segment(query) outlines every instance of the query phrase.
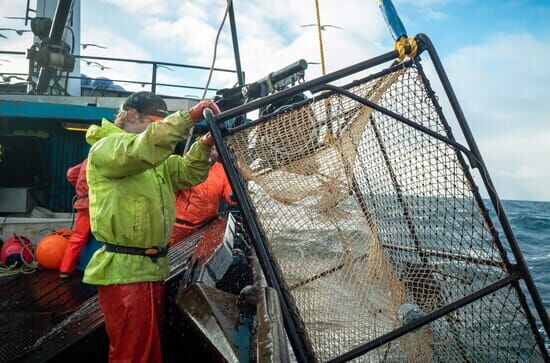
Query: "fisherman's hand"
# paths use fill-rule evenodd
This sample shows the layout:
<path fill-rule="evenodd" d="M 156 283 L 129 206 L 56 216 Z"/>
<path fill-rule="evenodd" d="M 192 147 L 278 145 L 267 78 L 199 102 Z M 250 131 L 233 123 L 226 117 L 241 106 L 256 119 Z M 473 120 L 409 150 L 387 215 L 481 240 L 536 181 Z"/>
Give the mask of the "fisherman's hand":
<path fill-rule="evenodd" d="M 210 132 L 208 132 L 200 138 L 200 141 L 204 146 L 211 147 L 213 146 L 213 140 L 212 136 Z"/>
<path fill-rule="evenodd" d="M 203 115 L 203 111 L 208 108 L 208 109 L 213 110 L 212 111 L 215 115 L 220 113 L 221 112 L 218 106 L 213 102 L 208 100 L 204 100 L 202 101 L 201 101 L 190 109 L 189 108 L 189 112 L 191 116 L 192 121 L 196 123 L 204 119 Z"/>

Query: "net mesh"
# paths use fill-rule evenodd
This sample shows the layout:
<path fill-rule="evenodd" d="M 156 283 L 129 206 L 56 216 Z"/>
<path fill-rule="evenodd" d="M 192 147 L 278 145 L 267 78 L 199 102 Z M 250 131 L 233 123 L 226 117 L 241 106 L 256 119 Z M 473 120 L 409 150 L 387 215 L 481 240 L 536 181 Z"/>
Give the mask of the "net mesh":
<path fill-rule="evenodd" d="M 275 260 L 281 270 L 304 324 L 317 358 L 321 361 L 329 360 L 403 325 L 397 311 L 405 304 L 413 304 L 426 314 L 457 300 L 507 276 L 503 258 L 486 224 L 483 211 L 477 202 L 463 164 L 455 151 L 445 143 L 344 96 L 330 93 L 298 107 L 270 116 L 267 121 L 232 134 L 225 139 L 247 185 L 253 204 Z M 356 359 L 362 361 L 454 362 L 459 361 L 534 361 L 542 360 L 515 289 L 505 288 Z M 416 66 L 410 65 L 352 87 L 350 91 L 443 135 L 451 136 L 441 119 Z"/>

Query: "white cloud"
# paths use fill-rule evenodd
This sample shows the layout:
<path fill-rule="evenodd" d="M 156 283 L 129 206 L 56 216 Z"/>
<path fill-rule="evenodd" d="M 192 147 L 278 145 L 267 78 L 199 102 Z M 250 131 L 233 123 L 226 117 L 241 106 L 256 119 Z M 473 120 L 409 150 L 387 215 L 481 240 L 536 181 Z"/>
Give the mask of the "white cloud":
<path fill-rule="evenodd" d="M 272 0 L 266 1 L 253 0 L 235 4 L 242 65 L 248 81 L 256 80 L 301 58 L 315 62 L 320 61 L 318 36 L 315 28 L 305 28 L 300 26 L 316 22 L 314 3 L 309 3 L 286 0 Z M 322 23 L 340 26 L 343 30 L 329 29 L 323 33 L 326 66 L 329 72 L 374 56 L 382 51 L 382 44 L 386 42 L 385 51 L 391 47 L 390 39 L 375 2 L 366 2 L 358 0 L 346 0 L 338 3 L 331 1 L 321 1 L 320 6 Z M 165 16 L 161 19 L 152 19 L 146 23 L 141 31 L 140 36 L 149 42 L 155 42 L 156 46 L 189 63 L 207 65 L 211 62 L 215 35 L 224 11 L 224 7 L 203 4 L 199 7 L 189 2 L 183 2 L 177 9 L 179 17 L 171 19 Z M 227 20 L 218 48 L 216 67 L 235 68 L 228 21 Z M 214 73 L 213 84 L 219 87 L 227 87 L 235 82 L 235 76 L 227 73 Z M 321 74 L 320 66 L 312 65 L 306 73 L 309 80 Z M 205 84 L 206 73 L 195 80 L 195 84 Z M 354 9 L 354 13 L 362 15 L 349 17 L 349 9 Z"/>
<path fill-rule="evenodd" d="M 163 15 L 169 13 L 173 9 L 177 8 L 180 1 L 172 0 L 165 0 L 161 1 L 155 0 L 133 0 L 129 1 L 109 0 L 102 0 L 102 2 L 110 4 L 114 6 L 118 7 L 126 12 L 139 15 L 146 17 L 153 15 Z"/>
<path fill-rule="evenodd" d="M 515 132 L 497 135 L 487 138 L 480 138 L 479 143 L 481 150 L 494 181 L 495 187 L 503 199 L 550 200 L 550 190 L 549 186 L 550 176 L 550 164 L 547 159 L 550 154 L 550 129 L 543 132 Z"/>
<path fill-rule="evenodd" d="M 539 39 L 529 34 L 498 34 L 476 44 L 459 49 L 443 59 L 444 66 L 497 189 L 503 199 L 513 199 L 550 200 L 550 164 L 546 160 L 550 152 L 550 104 L 546 101 L 550 90 L 550 75 L 545 65 L 550 56 L 550 39 Z M 442 88 L 436 81 L 435 73 L 431 67 L 426 67 L 429 77 L 434 85 L 448 117 L 452 115 L 449 104 L 443 96 Z M 456 137 L 461 140 L 459 128 L 454 117 L 449 117 Z"/>
<path fill-rule="evenodd" d="M 548 128 L 548 116 L 550 105 L 546 100 L 550 91 L 550 73 L 547 69 L 547 61 L 550 57 L 550 39 L 537 39 L 529 34 L 519 34 L 515 35 L 496 35 L 477 45 L 463 48 L 446 58 L 445 62 L 457 93 L 463 100 L 463 106 L 468 109 L 480 133 L 498 132 L 520 127 L 534 132 Z"/>

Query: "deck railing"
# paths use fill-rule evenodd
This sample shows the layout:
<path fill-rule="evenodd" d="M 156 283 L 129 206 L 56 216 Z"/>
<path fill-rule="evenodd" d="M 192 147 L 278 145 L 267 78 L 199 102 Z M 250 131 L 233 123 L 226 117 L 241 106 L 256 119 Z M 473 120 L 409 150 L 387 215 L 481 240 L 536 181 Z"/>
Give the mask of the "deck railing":
<path fill-rule="evenodd" d="M 159 82 L 157 78 L 159 67 L 169 67 L 190 69 L 199 70 L 206 72 L 210 72 L 210 67 L 190 64 L 175 63 L 150 60 L 122 58 L 95 56 L 73 55 L 76 59 L 81 60 L 112 62 L 141 64 L 151 66 L 151 71 L 149 77 L 142 79 L 109 79 L 114 82 L 130 84 L 140 84 L 142 87 L 149 86 L 151 92 L 156 92 L 158 86 L 198 90 L 204 90 L 204 85 L 189 85 L 173 83 L 165 83 Z M 27 77 L 26 82 L 30 81 L 28 73 L 0 72 L 0 76 L 5 77 L 15 76 L 18 77 Z M 0 50 L 0 55 L 17 56 L 26 56 L 26 52 L 18 51 L 6 51 Z M 235 70 L 215 67 L 211 70 L 214 72 L 237 73 Z M 74 79 L 87 79 L 90 77 L 76 76 L 63 77 L 63 78 Z M 215 91 L 218 89 L 209 87 L 207 91 Z M 8 84 L 9 82 L 4 81 L 4 84 Z"/>

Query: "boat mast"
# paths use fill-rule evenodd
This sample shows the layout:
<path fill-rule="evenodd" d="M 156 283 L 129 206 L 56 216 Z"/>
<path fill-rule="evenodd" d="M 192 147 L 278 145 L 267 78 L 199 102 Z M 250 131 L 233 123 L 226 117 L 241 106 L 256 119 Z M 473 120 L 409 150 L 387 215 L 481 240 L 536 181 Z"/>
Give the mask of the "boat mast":
<path fill-rule="evenodd" d="M 59 0 L 49 35 L 49 42 L 58 43 L 62 42 L 63 35 L 72 4 L 73 0 Z M 48 64 L 48 66 L 43 66 L 40 68 L 38 80 L 36 88 L 37 93 L 42 93 L 46 91 L 49 85 L 51 79 L 55 72 L 55 68 Z M 50 60 L 50 62 L 56 65 L 58 65 Z M 59 57 L 53 59 L 57 60 Z"/>
<path fill-rule="evenodd" d="M 320 18 L 320 13 L 318 0 L 315 0 L 316 16 L 318 34 L 320 51 L 320 59 L 322 70 L 322 75 L 324 76 L 326 75 L 326 71 L 324 55 L 324 50 L 322 36 L 322 28 Z"/>
<path fill-rule="evenodd" d="M 229 10 L 229 15 L 230 25 L 232 40 L 234 55 L 236 67 L 238 82 L 238 86 L 244 86 L 244 73 L 242 72 L 240 56 L 237 33 L 235 16 L 234 12 L 233 1 L 231 0 L 227 0 L 230 1 Z"/>

